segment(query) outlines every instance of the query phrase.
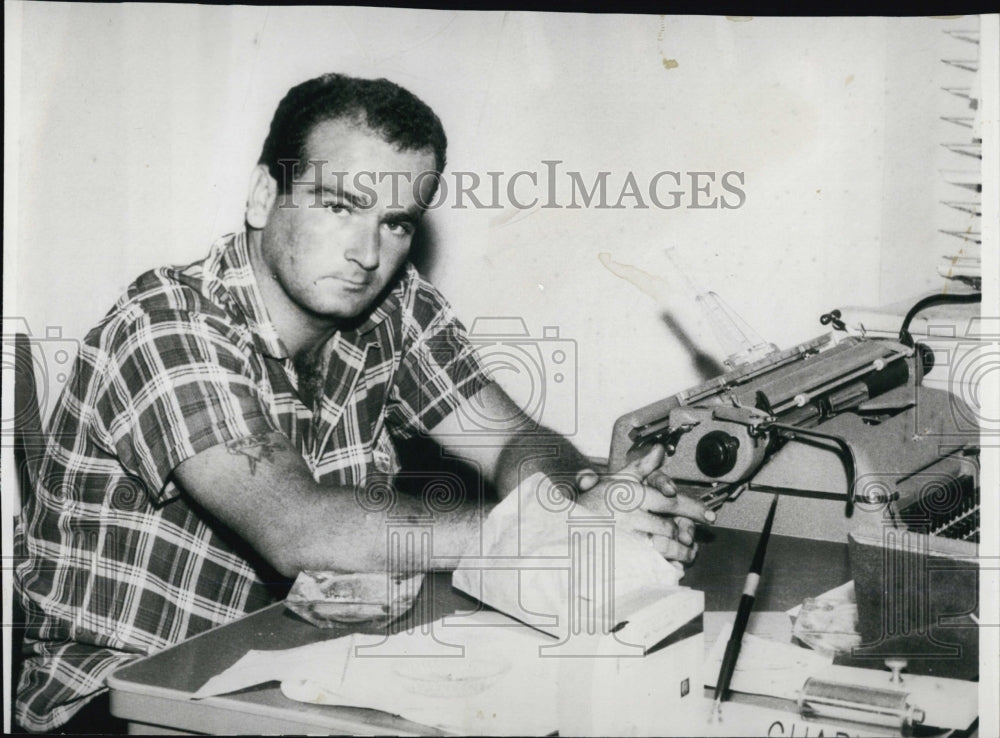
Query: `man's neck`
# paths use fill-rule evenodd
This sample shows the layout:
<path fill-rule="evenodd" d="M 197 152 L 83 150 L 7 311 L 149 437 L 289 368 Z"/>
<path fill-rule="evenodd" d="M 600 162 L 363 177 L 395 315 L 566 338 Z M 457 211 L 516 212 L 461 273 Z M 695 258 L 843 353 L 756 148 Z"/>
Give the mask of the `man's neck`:
<path fill-rule="evenodd" d="M 337 331 L 338 326 L 334 320 L 310 315 L 292 302 L 274 276 L 261 256 L 259 232 L 249 229 L 247 236 L 247 241 L 250 260 L 262 299 L 270 319 L 291 357 L 310 352 L 316 347 L 322 344 Z"/>

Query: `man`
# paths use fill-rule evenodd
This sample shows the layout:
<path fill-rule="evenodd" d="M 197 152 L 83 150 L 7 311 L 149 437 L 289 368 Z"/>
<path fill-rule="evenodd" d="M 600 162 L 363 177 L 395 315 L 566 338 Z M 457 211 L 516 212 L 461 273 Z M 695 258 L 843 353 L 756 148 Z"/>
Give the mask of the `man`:
<path fill-rule="evenodd" d="M 51 436 L 34 498 L 26 506 L 17 534 L 17 584 L 27 614 L 26 660 L 19 686 L 16 718 L 31 731 L 57 729 L 102 691 L 107 674 L 126 661 L 168 646 L 270 603 L 275 587 L 305 569 L 367 571 L 386 569 L 385 514 L 363 503 L 366 486 L 397 471 L 396 442 L 428 436 L 476 467 L 501 492 L 509 491 L 526 469 L 578 474 L 582 504 L 607 487 L 566 439 L 527 424 L 514 403 L 483 371 L 462 326 L 440 294 L 406 262 L 412 239 L 436 183 L 445 163 L 446 137 L 437 116 L 415 96 L 392 83 L 326 75 L 294 87 L 279 105 L 251 180 L 245 231 L 217 241 L 207 258 L 184 268 L 162 268 L 141 276 L 87 338 L 49 427 Z M 659 470 L 663 451 L 656 450 L 629 468 L 626 476 L 646 501 L 624 524 L 646 534 L 664 556 L 686 562 L 693 557 L 693 522 L 713 517 L 698 504 L 677 494 Z M 474 537 L 486 509 L 472 501 L 434 517 L 435 566 L 452 566 Z M 485 444 L 461 441 L 461 413 L 509 419 Z M 392 514 L 425 514 L 422 500 L 401 494 Z M 403 561 L 391 565 L 416 569 L 422 561 Z M 556 453 L 539 457 L 538 445 Z"/>

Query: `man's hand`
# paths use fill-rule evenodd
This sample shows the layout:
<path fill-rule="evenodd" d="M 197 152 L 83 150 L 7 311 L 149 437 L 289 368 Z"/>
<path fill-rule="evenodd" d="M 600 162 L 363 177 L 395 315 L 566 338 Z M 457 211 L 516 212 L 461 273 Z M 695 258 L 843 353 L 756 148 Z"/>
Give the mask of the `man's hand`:
<path fill-rule="evenodd" d="M 666 451 L 660 446 L 654 446 L 646 456 L 630 464 L 616 474 L 602 477 L 586 468 L 587 459 L 564 437 L 530 422 L 519 408 L 496 383 L 490 383 L 469 401 L 470 407 L 450 414 L 431 430 L 431 436 L 451 452 L 475 466 L 495 487 L 501 496 L 516 488 L 520 482 L 536 472 L 541 472 L 553 479 L 565 479 L 567 475 L 574 475 L 580 504 L 600 514 L 606 515 L 612 512 L 624 527 L 647 536 L 657 551 L 666 558 L 686 563 L 692 561 L 696 552 L 694 534 L 696 522 L 713 522 L 716 516 L 696 500 L 678 493 L 670 478 L 660 470 Z M 458 417 L 461 412 L 473 417 L 475 412 L 489 418 L 506 418 L 511 425 L 505 430 L 497 426 L 494 434 L 464 434 Z M 619 512 L 627 498 L 641 503 L 627 512 Z"/>
<path fill-rule="evenodd" d="M 581 493 L 578 499 L 580 504 L 593 510 L 613 511 L 618 521 L 637 533 L 646 535 L 659 553 L 668 559 L 686 563 L 693 561 L 697 551 L 694 536 L 696 522 L 714 522 L 716 515 L 698 501 L 685 495 L 678 495 L 675 485 L 661 469 L 665 452 L 662 446 L 656 445 L 642 458 L 634 461 L 615 474 L 601 476 L 589 469 L 581 471 L 577 478 L 577 486 Z M 641 498 L 640 505 L 629 504 L 630 511 L 620 512 L 615 506 L 617 498 L 637 498 Z"/>

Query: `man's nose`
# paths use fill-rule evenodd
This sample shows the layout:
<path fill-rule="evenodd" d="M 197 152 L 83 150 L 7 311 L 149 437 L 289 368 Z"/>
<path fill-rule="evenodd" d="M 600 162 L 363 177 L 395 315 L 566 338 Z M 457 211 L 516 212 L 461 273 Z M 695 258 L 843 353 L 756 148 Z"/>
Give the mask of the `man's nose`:
<path fill-rule="evenodd" d="M 346 257 L 357 264 L 365 270 L 372 271 L 378 268 L 380 256 L 380 235 L 379 224 L 372 226 L 364 226 L 359 229 L 352 241 L 351 246 L 346 253 Z"/>

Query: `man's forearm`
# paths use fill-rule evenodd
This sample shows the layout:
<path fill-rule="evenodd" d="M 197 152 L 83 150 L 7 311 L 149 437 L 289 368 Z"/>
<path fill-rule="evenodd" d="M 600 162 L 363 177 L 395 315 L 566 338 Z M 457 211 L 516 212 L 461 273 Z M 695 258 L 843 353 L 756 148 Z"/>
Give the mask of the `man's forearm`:
<path fill-rule="evenodd" d="M 538 426 L 533 432 L 518 432 L 506 442 L 497 459 L 494 482 L 501 495 L 505 495 L 517 487 L 519 483 L 537 472 L 541 472 L 554 479 L 571 481 L 575 490 L 576 474 L 590 467 L 588 459 L 564 436 Z"/>
<path fill-rule="evenodd" d="M 314 545 L 303 545 L 294 554 L 296 568 L 343 568 L 355 571 L 371 570 L 407 574 L 438 569 L 452 569 L 480 535 L 482 523 L 493 504 L 465 500 L 452 509 L 443 509 L 431 500 L 392 490 L 390 500 L 385 500 L 382 490 L 389 490 L 378 484 L 378 505 L 369 504 L 377 498 L 371 495 L 372 485 L 357 490 L 340 488 L 330 494 L 338 500 L 338 507 L 349 515 L 351 531 L 343 531 L 332 541 L 317 540 Z M 353 551 L 344 545 L 349 540 L 359 544 Z M 331 557 L 331 550 L 335 546 L 339 552 L 337 557 Z"/>
<path fill-rule="evenodd" d="M 294 484 L 285 484 L 285 514 L 275 520 L 267 533 L 258 533 L 253 543 L 285 576 L 293 577 L 301 570 L 389 571 L 395 574 L 409 574 L 437 569 L 452 569 L 479 534 L 481 523 L 490 510 L 476 501 L 464 501 L 451 509 L 436 509 L 433 501 L 400 492 L 379 481 L 359 488 L 323 485 L 308 488 Z"/>
<path fill-rule="evenodd" d="M 272 432 L 217 446 L 181 463 L 175 471 L 177 482 L 200 504 L 257 550 L 278 572 L 290 577 L 305 569 L 357 571 L 396 570 L 406 572 L 453 566 L 479 534 L 481 521 L 490 511 L 477 500 L 444 505 L 396 491 L 389 476 L 372 478 L 360 488 L 317 483 L 300 455 L 282 434 Z"/>

